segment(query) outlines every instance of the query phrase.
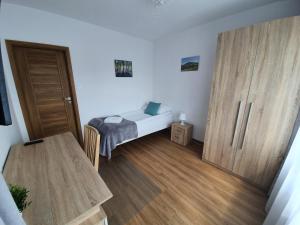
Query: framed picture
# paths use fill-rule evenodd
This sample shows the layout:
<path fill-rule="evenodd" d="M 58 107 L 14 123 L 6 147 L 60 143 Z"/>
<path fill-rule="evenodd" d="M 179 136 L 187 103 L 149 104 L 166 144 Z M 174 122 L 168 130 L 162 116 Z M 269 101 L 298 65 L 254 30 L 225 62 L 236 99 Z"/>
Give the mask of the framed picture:
<path fill-rule="evenodd" d="M 116 77 L 131 77 L 133 76 L 132 69 L 132 61 L 119 60 L 115 60 L 115 71 Z"/>
<path fill-rule="evenodd" d="M 196 71 L 198 71 L 199 67 L 200 56 L 191 56 L 193 57 L 189 57 L 183 58 L 181 60 L 181 72 Z"/>

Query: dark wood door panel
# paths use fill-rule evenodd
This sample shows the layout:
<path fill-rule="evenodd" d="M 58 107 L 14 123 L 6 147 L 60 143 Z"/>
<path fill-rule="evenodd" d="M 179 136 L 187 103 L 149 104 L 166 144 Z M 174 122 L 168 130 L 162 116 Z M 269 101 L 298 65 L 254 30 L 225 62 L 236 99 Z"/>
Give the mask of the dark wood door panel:
<path fill-rule="evenodd" d="M 72 75 L 70 69 L 70 61 L 68 58 L 68 48 L 62 47 L 11 41 L 7 41 L 8 49 L 17 89 L 30 139 L 34 139 L 41 138 L 69 131 L 71 131 L 77 139 L 81 142 L 81 129 L 74 85 Z M 72 101 L 66 101 L 66 98 L 70 98 Z"/>

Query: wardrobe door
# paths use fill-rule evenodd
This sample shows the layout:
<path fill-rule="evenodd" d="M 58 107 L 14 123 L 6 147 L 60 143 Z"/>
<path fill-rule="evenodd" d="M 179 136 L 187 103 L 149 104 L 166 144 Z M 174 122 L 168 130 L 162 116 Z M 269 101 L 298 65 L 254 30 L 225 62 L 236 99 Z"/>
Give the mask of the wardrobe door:
<path fill-rule="evenodd" d="M 261 31 L 257 54 L 255 62 L 253 77 L 248 98 L 248 102 L 237 149 L 233 172 L 251 181 L 267 191 L 276 173 L 285 154 L 299 108 L 300 102 L 300 17 L 291 17 L 262 24 L 263 28 Z"/>
<path fill-rule="evenodd" d="M 217 56 L 212 84 L 207 125 L 205 137 L 205 141 L 203 159 L 228 170 L 232 170 L 236 146 L 243 116 L 253 71 L 255 55 L 258 43 L 259 30 L 259 26 L 252 26 L 222 33 L 218 36 Z"/>

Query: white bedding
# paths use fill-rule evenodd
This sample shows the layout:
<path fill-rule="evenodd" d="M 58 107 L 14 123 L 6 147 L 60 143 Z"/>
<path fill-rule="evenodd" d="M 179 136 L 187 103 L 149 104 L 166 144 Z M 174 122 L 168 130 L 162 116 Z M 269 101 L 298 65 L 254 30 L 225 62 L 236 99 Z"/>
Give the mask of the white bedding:
<path fill-rule="evenodd" d="M 138 111 L 133 111 L 119 115 L 122 117 L 128 120 L 130 120 L 136 122 L 137 126 L 138 134 L 138 138 L 147 135 L 164 129 L 170 127 L 170 126 L 173 121 L 173 115 L 171 111 L 170 112 L 166 112 L 155 116 L 147 115 L 149 114 L 144 114 L 144 110 L 136 110 Z M 122 144 L 129 141 L 131 140 L 128 140 L 122 143 Z"/>

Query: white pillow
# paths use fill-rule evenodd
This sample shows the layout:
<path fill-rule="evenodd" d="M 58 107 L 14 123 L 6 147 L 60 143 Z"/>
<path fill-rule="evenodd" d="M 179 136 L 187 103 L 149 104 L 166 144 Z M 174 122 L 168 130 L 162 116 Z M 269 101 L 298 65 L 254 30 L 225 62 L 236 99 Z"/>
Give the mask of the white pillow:
<path fill-rule="evenodd" d="M 163 114 L 164 113 L 171 112 L 172 111 L 170 107 L 164 104 L 161 104 L 158 111 L 158 114 Z"/>
<path fill-rule="evenodd" d="M 122 117 L 118 116 L 110 116 L 112 117 L 108 117 L 104 119 L 104 123 L 119 123 L 124 119 Z"/>

